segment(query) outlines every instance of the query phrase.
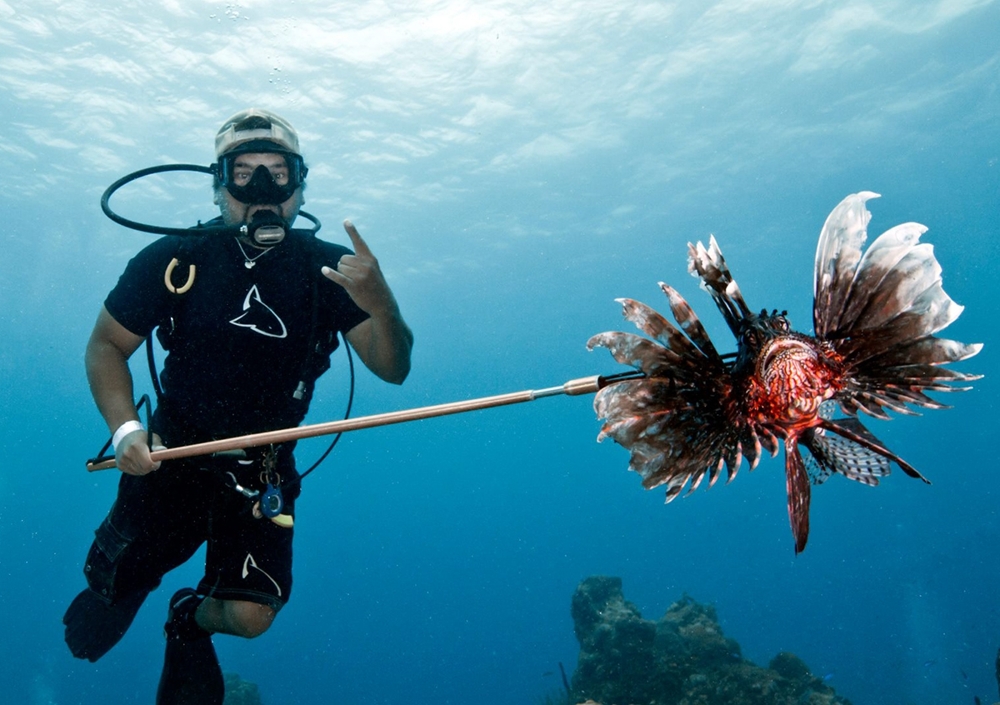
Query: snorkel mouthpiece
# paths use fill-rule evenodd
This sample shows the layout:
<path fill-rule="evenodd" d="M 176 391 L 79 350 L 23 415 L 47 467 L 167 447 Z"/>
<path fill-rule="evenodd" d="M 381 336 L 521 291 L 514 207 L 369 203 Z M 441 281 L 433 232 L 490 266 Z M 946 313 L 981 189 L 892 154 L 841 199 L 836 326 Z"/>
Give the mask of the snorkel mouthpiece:
<path fill-rule="evenodd" d="M 264 246 L 272 246 L 281 242 L 286 234 L 287 224 L 281 216 L 269 210 L 262 210 L 254 213 L 249 224 L 241 226 L 240 230 L 243 235 L 249 235 L 258 244 Z"/>

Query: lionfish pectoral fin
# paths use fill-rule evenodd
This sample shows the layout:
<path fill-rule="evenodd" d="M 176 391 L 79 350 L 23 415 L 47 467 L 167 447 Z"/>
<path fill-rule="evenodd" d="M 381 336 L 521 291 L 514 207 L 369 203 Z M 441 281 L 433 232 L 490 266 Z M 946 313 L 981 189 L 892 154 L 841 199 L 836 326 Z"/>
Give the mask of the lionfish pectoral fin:
<path fill-rule="evenodd" d="M 795 544 L 795 553 L 799 555 L 804 549 L 808 540 L 809 528 L 809 512 L 811 492 L 810 481 L 803 459 L 794 440 L 787 440 L 785 448 L 786 484 L 788 503 L 788 512 Z"/>
<path fill-rule="evenodd" d="M 888 449 L 855 418 L 834 420 L 819 419 L 821 427 L 893 461 L 909 476 L 921 480 L 927 484 L 931 482 L 915 468 L 900 457 Z"/>
<path fill-rule="evenodd" d="M 822 428 L 808 428 L 800 436 L 798 442 L 810 452 L 804 456 L 807 471 L 813 484 L 821 484 L 832 475 L 836 473 L 854 481 L 871 486 L 878 486 L 880 478 L 890 474 L 892 460 L 868 448 Z M 878 442 L 856 418 L 841 418 L 836 422 L 864 435 L 871 436 L 870 440 Z"/>

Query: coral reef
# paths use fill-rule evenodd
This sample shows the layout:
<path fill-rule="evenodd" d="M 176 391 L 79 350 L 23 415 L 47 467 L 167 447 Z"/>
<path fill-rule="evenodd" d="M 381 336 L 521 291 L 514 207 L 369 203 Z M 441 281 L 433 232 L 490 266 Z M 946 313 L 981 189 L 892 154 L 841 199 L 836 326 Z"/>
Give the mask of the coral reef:
<path fill-rule="evenodd" d="M 743 658 L 738 643 L 724 636 L 714 609 L 685 596 L 673 604 L 658 622 L 643 619 L 637 607 L 624 599 L 620 577 L 590 576 L 579 585 L 571 601 L 575 632 L 581 648 L 577 668 L 572 677 L 572 702 L 611 705 L 851 705 L 791 653 L 779 653 L 765 669 Z"/>
<path fill-rule="evenodd" d="M 259 691 L 258 686 L 254 683 L 244 680 L 238 675 L 234 673 L 224 673 L 225 691 L 224 705 L 263 705 Z"/>

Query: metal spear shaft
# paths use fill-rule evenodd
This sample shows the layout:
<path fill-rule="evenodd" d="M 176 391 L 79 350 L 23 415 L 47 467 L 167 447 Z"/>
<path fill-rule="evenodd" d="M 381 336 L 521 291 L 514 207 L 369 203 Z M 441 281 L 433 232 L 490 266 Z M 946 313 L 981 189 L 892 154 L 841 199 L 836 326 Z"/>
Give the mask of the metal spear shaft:
<path fill-rule="evenodd" d="M 457 414 L 482 409 L 532 401 L 540 398 L 561 395 L 575 396 L 596 392 L 611 383 L 638 376 L 642 373 L 630 372 L 611 376 L 594 376 L 570 380 L 559 386 L 535 390 L 528 390 L 360 417 L 259 433 L 153 451 L 151 457 L 153 461 L 159 461 L 212 454 L 286 442 L 300 439 L 401 423 L 422 419 Z M 115 467 L 115 461 L 111 460 L 87 464 L 87 471 L 96 471 Z"/>

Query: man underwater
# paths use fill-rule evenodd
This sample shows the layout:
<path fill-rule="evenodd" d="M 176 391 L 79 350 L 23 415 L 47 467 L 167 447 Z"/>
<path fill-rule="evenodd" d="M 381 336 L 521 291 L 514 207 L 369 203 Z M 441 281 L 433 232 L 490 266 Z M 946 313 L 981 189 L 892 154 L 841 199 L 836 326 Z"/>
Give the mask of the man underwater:
<path fill-rule="evenodd" d="M 97 531 L 84 568 L 88 586 L 73 601 L 64 617 L 66 641 L 74 656 L 96 662 L 122 638 L 148 594 L 158 586 L 166 573 L 189 560 L 202 544 L 207 544 L 204 575 L 197 587 L 181 589 L 169 600 L 164 664 L 157 695 L 157 705 L 220 705 L 224 699 L 223 677 L 210 635 L 218 633 L 253 638 L 265 632 L 290 597 L 294 503 L 300 489 L 291 443 L 249 449 L 237 456 L 192 458 L 152 462 L 150 445 L 178 446 L 299 425 L 307 412 L 316 379 L 329 367 L 329 357 L 343 336 L 370 370 L 385 381 L 401 385 L 408 374 L 413 337 L 373 254 L 352 224 L 344 222 L 355 252 L 291 227 L 302 205 L 307 170 L 300 152 L 298 134 L 286 120 L 264 109 L 247 109 L 226 120 L 216 137 L 215 201 L 222 214 L 208 226 L 233 225 L 233 235 L 213 233 L 163 237 L 136 254 L 103 305 L 86 349 L 86 371 L 95 403 L 113 435 L 114 456 L 121 475 L 116 501 Z M 154 330 L 167 352 L 162 375 L 162 392 L 148 432 L 138 419 L 128 359 Z"/>

